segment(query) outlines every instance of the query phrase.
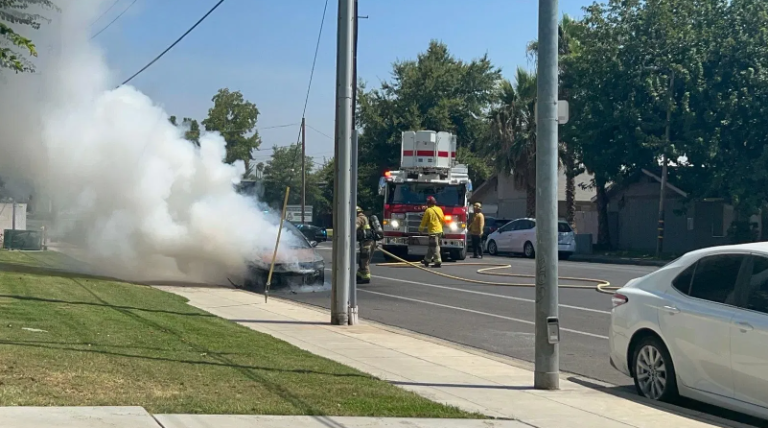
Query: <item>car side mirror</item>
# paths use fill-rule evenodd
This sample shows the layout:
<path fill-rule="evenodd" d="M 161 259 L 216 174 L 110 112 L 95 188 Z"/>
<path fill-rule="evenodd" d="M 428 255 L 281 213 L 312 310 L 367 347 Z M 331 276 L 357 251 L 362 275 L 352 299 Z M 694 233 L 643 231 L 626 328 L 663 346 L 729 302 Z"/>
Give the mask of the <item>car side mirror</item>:
<path fill-rule="evenodd" d="M 316 241 L 311 241 L 310 244 L 311 247 L 314 248 L 318 246 L 318 242 Z"/>

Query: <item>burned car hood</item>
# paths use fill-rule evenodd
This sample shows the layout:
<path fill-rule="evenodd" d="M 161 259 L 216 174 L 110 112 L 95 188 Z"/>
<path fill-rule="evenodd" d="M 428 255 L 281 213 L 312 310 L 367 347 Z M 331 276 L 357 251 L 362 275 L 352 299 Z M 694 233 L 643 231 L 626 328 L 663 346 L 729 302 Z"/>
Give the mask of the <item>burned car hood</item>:
<path fill-rule="evenodd" d="M 275 263 L 275 272 L 283 272 L 306 273 L 324 269 L 324 262 L 322 256 L 313 248 L 298 248 L 294 249 L 279 250 Z M 269 270 L 272 259 L 272 253 L 265 253 L 250 262 L 251 268 L 255 268 L 259 270 Z"/>

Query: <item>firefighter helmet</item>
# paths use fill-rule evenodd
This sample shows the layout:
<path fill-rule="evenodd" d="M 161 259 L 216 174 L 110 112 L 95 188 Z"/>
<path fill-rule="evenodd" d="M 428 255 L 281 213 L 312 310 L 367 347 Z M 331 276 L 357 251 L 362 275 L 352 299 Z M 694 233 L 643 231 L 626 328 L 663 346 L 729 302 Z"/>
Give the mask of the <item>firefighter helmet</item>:
<path fill-rule="evenodd" d="M 436 200 L 434 196 L 429 196 L 426 198 L 426 202 L 429 204 L 436 204 Z"/>

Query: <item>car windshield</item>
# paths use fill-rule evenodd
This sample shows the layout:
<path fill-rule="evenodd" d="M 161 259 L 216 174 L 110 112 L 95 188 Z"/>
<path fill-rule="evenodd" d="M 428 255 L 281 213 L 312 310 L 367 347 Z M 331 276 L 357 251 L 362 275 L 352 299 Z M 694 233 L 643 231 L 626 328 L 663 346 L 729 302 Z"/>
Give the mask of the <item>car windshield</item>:
<path fill-rule="evenodd" d="M 286 245 L 290 248 L 311 248 L 310 244 L 306 238 L 296 226 L 289 222 L 284 222 L 282 235 L 280 239 L 280 245 Z"/>
<path fill-rule="evenodd" d="M 465 197 L 466 190 L 464 185 L 450 185 L 427 183 L 391 183 L 389 189 L 387 203 L 392 204 L 426 204 L 427 196 L 434 196 L 438 205 L 441 206 L 456 207 L 463 206 Z"/>
<path fill-rule="evenodd" d="M 562 233 L 571 232 L 572 230 L 570 226 L 567 222 L 559 222 L 558 225 L 558 232 Z"/>

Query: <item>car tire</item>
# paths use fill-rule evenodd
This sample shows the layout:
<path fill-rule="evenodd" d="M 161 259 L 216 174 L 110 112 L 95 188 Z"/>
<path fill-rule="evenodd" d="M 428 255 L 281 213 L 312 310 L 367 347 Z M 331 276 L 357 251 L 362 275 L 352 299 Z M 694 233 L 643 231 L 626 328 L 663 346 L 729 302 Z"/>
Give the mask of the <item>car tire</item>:
<path fill-rule="evenodd" d="M 632 358 L 632 374 L 637 391 L 642 396 L 654 401 L 673 402 L 678 398 L 678 391 L 674 366 L 671 356 L 663 342 L 655 336 L 649 336 L 642 339 L 634 348 Z"/>
<path fill-rule="evenodd" d="M 465 247 L 464 249 L 458 250 L 451 250 L 450 255 L 451 259 L 458 261 L 465 260 L 467 256 L 467 250 Z"/>
<path fill-rule="evenodd" d="M 527 241 L 524 245 L 524 255 L 528 258 L 535 258 L 535 251 L 533 245 L 530 241 Z"/>
<path fill-rule="evenodd" d="M 494 240 L 490 240 L 487 245 L 488 251 L 489 254 L 494 256 L 498 255 L 498 250 L 496 242 Z"/>

